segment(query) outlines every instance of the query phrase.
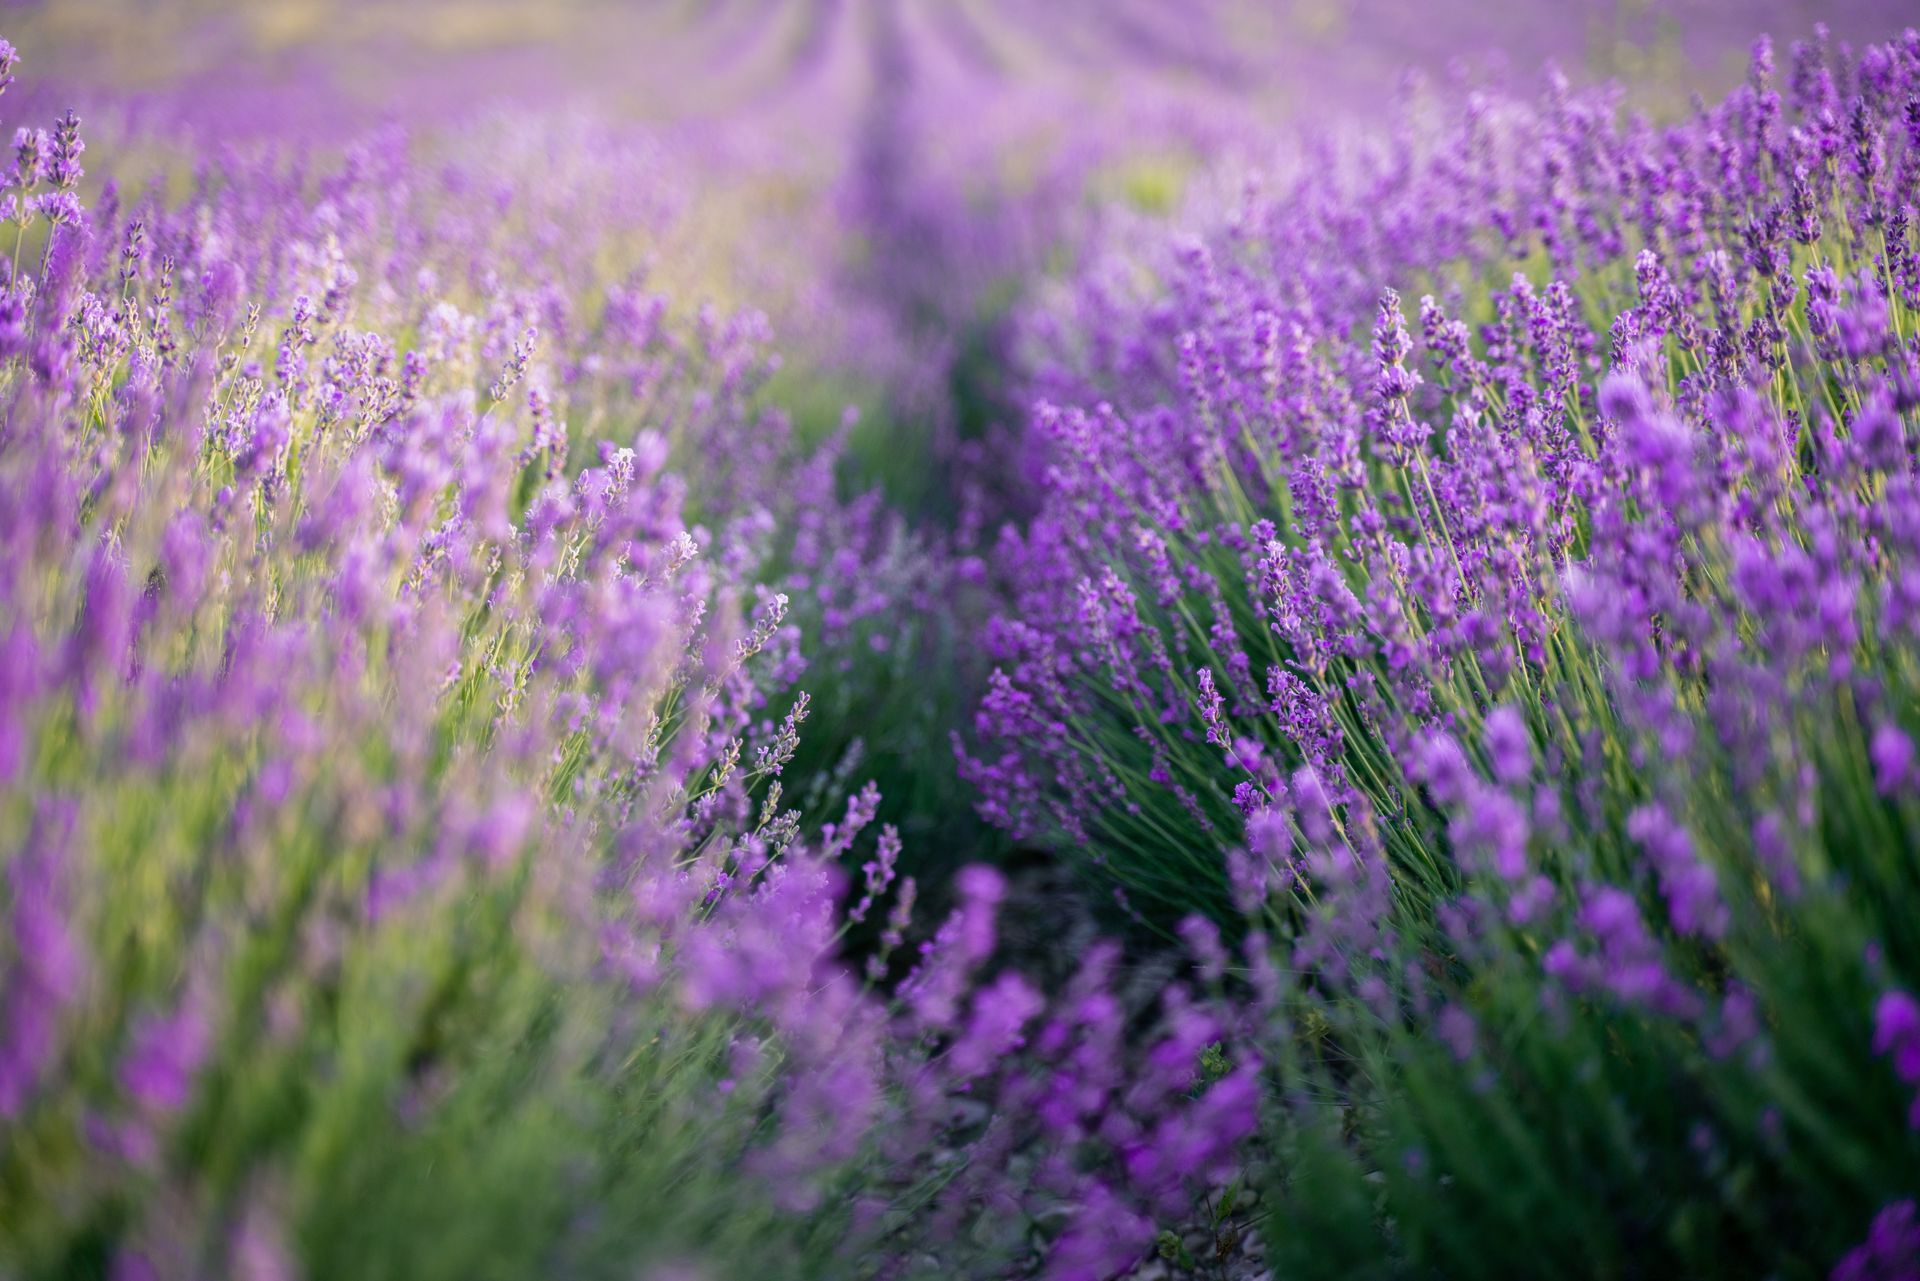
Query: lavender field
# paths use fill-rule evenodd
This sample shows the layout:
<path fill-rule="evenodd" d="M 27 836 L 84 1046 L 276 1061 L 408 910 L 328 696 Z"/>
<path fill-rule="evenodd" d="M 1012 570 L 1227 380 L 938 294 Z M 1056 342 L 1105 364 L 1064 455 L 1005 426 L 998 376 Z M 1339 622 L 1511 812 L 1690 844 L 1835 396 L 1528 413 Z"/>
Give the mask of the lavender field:
<path fill-rule="evenodd" d="M 1920 1281 L 1920 16 L 1897 0 L 551 0 L 16 0 L 0 16 L 0 680 L 0 1281 L 484 1281 L 1772 1279 Z"/>

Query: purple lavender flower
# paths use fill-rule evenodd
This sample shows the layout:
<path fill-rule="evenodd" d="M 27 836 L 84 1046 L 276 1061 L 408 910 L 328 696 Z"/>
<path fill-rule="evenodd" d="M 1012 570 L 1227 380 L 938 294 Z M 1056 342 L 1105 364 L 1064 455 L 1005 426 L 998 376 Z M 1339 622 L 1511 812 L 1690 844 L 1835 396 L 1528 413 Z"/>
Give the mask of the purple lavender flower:
<path fill-rule="evenodd" d="M 1728 924 L 1728 911 L 1721 899 L 1713 869 L 1699 857 L 1690 834 L 1661 806 L 1657 804 L 1638 808 L 1628 817 L 1627 834 L 1645 848 L 1653 866 L 1675 928 L 1684 933 L 1695 933 L 1712 938 L 1725 934 Z"/>
<path fill-rule="evenodd" d="M 191 993 L 173 1012 L 145 1016 L 135 1028 L 129 1050 L 120 1068 L 121 1086 L 143 1107 L 161 1116 L 180 1111 L 189 1100 L 195 1078 L 211 1047 L 211 1033 L 202 998 Z"/>
<path fill-rule="evenodd" d="M 1920 1276 L 1920 1210 L 1911 1199 L 1891 1203 L 1882 1208 L 1872 1221 L 1865 1240 L 1842 1257 L 1830 1273 L 1830 1281 L 1913 1281 Z"/>
<path fill-rule="evenodd" d="M 1920 1004 L 1904 991 L 1894 989 L 1883 993 L 1875 1007 L 1874 1053 L 1892 1058 L 1895 1071 L 1901 1081 L 1908 1086 L 1920 1085 Z M 1916 1095 L 1909 1119 L 1911 1128 L 1920 1129 L 1920 1095 Z"/>
<path fill-rule="evenodd" d="M 61 191 L 71 191 L 77 186 L 84 172 L 79 163 L 79 158 L 86 148 L 79 135 L 80 120 L 74 112 L 68 111 L 56 122 L 46 163 L 46 179 Z"/>
<path fill-rule="evenodd" d="M 1894 795 L 1907 791 L 1915 781 L 1915 748 L 1910 736 L 1892 724 L 1883 724 L 1874 731 L 1869 749 L 1876 789 L 1883 795 Z"/>
<path fill-rule="evenodd" d="M 70 845 L 77 817 L 73 803 L 50 799 L 37 810 L 28 842 L 7 868 L 11 899 L 9 964 L 0 980 L 0 1024 L 7 1034 L 0 1041 L 0 1116 L 17 1117 L 52 1066 L 59 1049 L 59 1023 L 80 992 L 84 976 L 84 954 L 69 915 L 72 873 L 69 864 Z"/>
<path fill-rule="evenodd" d="M 1533 766 L 1533 746 L 1531 736 L 1520 713 L 1511 707 L 1499 707 L 1488 713 L 1485 725 L 1485 743 L 1495 778 L 1500 782 L 1509 786 L 1521 785 L 1530 777 Z"/>

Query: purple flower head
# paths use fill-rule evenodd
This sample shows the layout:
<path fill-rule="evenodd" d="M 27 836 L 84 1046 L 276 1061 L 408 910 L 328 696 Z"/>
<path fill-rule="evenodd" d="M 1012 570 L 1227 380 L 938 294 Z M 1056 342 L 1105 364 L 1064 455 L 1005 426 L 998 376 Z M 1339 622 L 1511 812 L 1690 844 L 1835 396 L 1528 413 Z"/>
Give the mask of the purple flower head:
<path fill-rule="evenodd" d="M 1873 1219 L 1865 1240 L 1842 1257 L 1830 1273 L 1830 1281 L 1920 1281 L 1920 1209 L 1912 1199 L 1887 1204 Z"/>
<path fill-rule="evenodd" d="M 1639 807 L 1628 816 L 1627 834 L 1645 849 L 1651 860 L 1675 929 L 1709 938 L 1719 938 L 1728 927 L 1728 910 L 1720 898 L 1715 871 L 1699 857 L 1691 834 L 1660 804 Z"/>
<path fill-rule="evenodd" d="M 69 227 L 81 223 L 85 216 L 84 207 L 73 192 L 64 189 L 34 195 L 28 203 L 29 210 L 35 215 L 58 227 Z"/>
<path fill-rule="evenodd" d="M 1531 832 L 1525 808 L 1512 795 L 1480 785 L 1456 809 L 1449 827 L 1450 836 L 1460 849 L 1487 860 L 1495 872 L 1507 882 L 1519 882 L 1528 871 L 1527 849 Z"/>
<path fill-rule="evenodd" d="M 971 1081 L 1023 1044 L 1023 1029 L 1046 1008 L 1044 999 L 1018 975 L 1008 973 L 1000 976 L 976 995 L 968 1024 L 948 1054 L 946 1068 L 957 1081 Z"/>
<path fill-rule="evenodd" d="M 1672 974 L 1632 895 L 1611 885 L 1590 889 L 1576 919 L 1595 945 L 1595 951 L 1586 955 L 1571 939 L 1556 940 L 1543 958 L 1543 971 L 1578 993 L 1605 992 L 1627 1004 L 1670 1017 L 1691 1018 L 1700 1011 L 1698 996 Z"/>
<path fill-rule="evenodd" d="M 1891 796 L 1908 790 L 1915 783 L 1915 747 L 1912 740 L 1902 729 L 1885 722 L 1875 730 L 1870 741 L 1869 752 L 1876 790 L 1883 796 Z"/>
<path fill-rule="evenodd" d="M 1899 472 L 1908 465 L 1911 455 L 1906 442 L 1904 422 L 1888 396 L 1872 397 L 1858 412 L 1851 426 L 1851 437 L 1868 467 L 1888 472 Z"/>
<path fill-rule="evenodd" d="M 1310 767 L 1302 767 L 1294 772 L 1289 783 L 1289 791 L 1296 805 L 1296 818 L 1307 841 L 1314 846 L 1323 847 L 1332 839 L 1334 832 L 1334 815 L 1331 801 L 1320 775 Z"/>
<path fill-rule="evenodd" d="M 57 188 L 63 191 L 71 191 L 77 186 L 84 173 L 78 159 L 85 150 L 85 144 L 79 136 L 80 119 L 74 112 L 68 111 L 56 122 L 52 137 L 46 170 L 47 179 Z"/>
<path fill-rule="evenodd" d="M 903 843 L 896 826 L 888 824 L 883 826 L 876 848 L 875 857 L 863 865 L 864 892 L 860 900 L 849 912 L 849 920 L 854 923 L 863 922 L 871 911 L 877 899 L 885 893 L 894 880 Z"/>
<path fill-rule="evenodd" d="M 1601 412 L 1615 423 L 1626 464 L 1648 475 L 1654 496 L 1670 511 L 1679 511 L 1694 498 L 1697 479 L 1693 468 L 1698 441 L 1692 429 L 1676 414 L 1657 405 L 1650 390 L 1636 372 L 1616 371 L 1603 380 L 1599 395 Z"/>
<path fill-rule="evenodd" d="M 1212 671 L 1202 667 L 1196 674 L 1197 691 L 1196 706 L 1206 730 L 1207 742 L 1225 748 L 1230 746 L 1231 738 L 1225 722 L 1223 698 L 1216 689 Z"/>
<path fill-rule="evenodd" d="M 1442 1009 L 1435 1025 L 1437 1035 L 1459 1062 L 1466 1062 L 1474 1055 L 1477 1038 L 1477 1031 L 1475 1021 L 1467 1010 L 1457 1003 L 1449 1002 Z"/>
<path fill-rule="evenodd" d="M 1387 415 L 1387 437 L 1404 448 L 1419 448 L 1425 443 L 1426 430 L 1410 416 L 1406 402 L 1422 381 L 1418 374 L 1406 368 L 1405 359 L 1412 349 L 1398 294 L 1388 289 L 1380 300 L 1373 333 L 1373 348 L 1375 363 L 1374 394 L 1382 412 Z"/>
<path fill-rule="evenodd" d="M 51 140 L 45 131 L 20 127 L 15 132 L 13 143 L 15 162 L 15 180 L 22 189 L 29 189 L 43 180 L 51 146 Z"/>
<path fill-rule="evenodd" d="M 120 1067 L 120 1081 L 130 1096 L 150 1111 L 163 1115 L 179 1111 L 189 1100 L 196 1077 L 211 1048 L 211 1030 L 202 998 L 191 992 L 172 1013 L 145 1016 L 135 1028 L 128 1053 Z"/>
<path fill-rule="evenodd" d="M 1485 745 L 1495 778 L 1505 785 L 1516 786 L 1527 781 L 1531 774 L 1533 761 L 1533 742 L 1522 715 L 1512 707 L 1502 706 L 1489 713 L 1485 722 Z"/>
<path fill-rule="evenodd" d="M 11 965 L 0 977 L 0 1105 L 0 1118 L 18 1116 L 58 1053 L 59 1022 L 79 995 L 84 975 L 84 957 L 69 912 L 72 872 L 67 862 L 76 815 L 71 803 L 49 799 L 37 809 L 26 847 L 15 855 L 7 870 L 11 902 L 10 923 Z"/>
<path fill-rule="evenodd" d="M 1904 1084 L 1920 1084 L 1920 1003 L 1906 992 L 1895 989 L 1883 993 L 1875 1006 L 1874 1053 L 1893 1058 L 1895 1070 Z"/>
<path fill-rule="evenodd" d="M 1421 777 L 1441 805 L 1448 806 L 1460 803 L 1467 797 L 1475 782 L 1471 766 L 1457 741 L 1450 735 L 1437 731 L 1427 736 L 1422 747 L 1419 764 Z"/>

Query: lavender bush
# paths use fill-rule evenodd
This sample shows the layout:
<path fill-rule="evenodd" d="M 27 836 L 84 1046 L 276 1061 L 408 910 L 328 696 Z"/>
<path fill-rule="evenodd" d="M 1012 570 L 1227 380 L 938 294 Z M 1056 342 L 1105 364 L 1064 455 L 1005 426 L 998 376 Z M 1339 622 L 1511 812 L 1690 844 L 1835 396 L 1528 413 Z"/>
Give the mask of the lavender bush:
<path fill-rule="evenodd" d="M 890 969 L 914 924 L 915 880 L 854 754 L 813 780 L 792 769 L 814 703 L 796 680 L 846 681 L 848 664 L 904 634 L 873 620 L 927 610 L 946 570 L 873 495 L 841 500 L 832 451 L 800 443 L 761 395 L 771 363 L 761 319 L 678 306 L 639 272 L 662 227 L 656 153 L 579 127 L 506 124 L 436 145 L 382 132 L 323 167 L 274 154 L 204 166 L 189 196 L 83 197 L 82 133 L 73 115 L 18 136 L 5 206 L 14 231 L 0 459 L 6 550 L 4 1053 L 0 1053 L 0 1262 L 19 1276 L 734 1275 L 779 1257 L 790 1275 L 1098 1275 L 1144 1252 L 1159 1215 L 1190 1205 L 1255 1123 L 1254 1057 L 1221 1058 L 1235 1016 L 1181 982 L 1134 999 L 1113 991 L 1114 955 L 1096 947 L 1057 994 L 991 966 L 1002 877 L 978 867 L 958 878 L 951 915 Z M 878 934 L 864 962 L 837 943 L 860 924 Z M 1134 1073 L 1114 1053 L 1124 1036 L 1143 1047 Z"/>
<path fill-rule="evenodd" d="M 1746 86 L 1664 128 L 1556 79 L 1537 106 L 1483 94 L 1449 110 L 1419 99 L 1377 150 L 1303 154 L 1294 177 L 1244 186 L 1192 235 L 1155 257 L 1146 299 L 1134 257 L 1101 258 L 1032 324 L 1042 514 L 999 553 L 1016 604 L 984 636 L 999 663 L 967 763 L 996 819 L 1082 852 L 1128 907 L 1164 922 L 1198 910 L 1245 930 L 1276 1050 L 1279 1196 L 1269 1238 L 1288 1275 L 1781 1275 L 1820 1272 L 1864 1234 L 1834 1275 L 1911 1275 L 1912 1107 L 1913 878 L 1915 411 L 1920 401 L 1914 192 L 1920 188 L 1920 38 L 1911 33 L 1853 55 L 1821 41 L 1796 46 L 1784 71 L 1761 41 Z"/>

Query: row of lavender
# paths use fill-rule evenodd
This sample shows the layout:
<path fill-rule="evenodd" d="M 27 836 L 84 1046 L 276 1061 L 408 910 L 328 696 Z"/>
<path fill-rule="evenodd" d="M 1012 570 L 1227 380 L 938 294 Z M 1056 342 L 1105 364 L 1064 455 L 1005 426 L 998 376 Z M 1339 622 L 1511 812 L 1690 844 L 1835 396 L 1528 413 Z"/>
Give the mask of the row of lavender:
<path fill-rule="evenodd" d="M 999 670 L 961 755 L 989 819 L 1082 864 L 1123 916 L 1179 937 L 1186 975 L 1143 993 L 1117 951 L 1075 935 L 1057 984 L 1002 970 L 997 873 L 960 875 L 951 916 L 915 923 L 913 870 L 953 855 L 904 849 L 867 778 L 884 703 L 942 662 L 980 502 L 963 496 L 957 540 L 908 526 L 875 492 L 846 497 L 842 439 L 780 412 L 808 398 L 754 314 L 724 315 L 650 276 L 702 174 L 639 133 L 546 116 L 362 141 L 337 162 L 219 154 L 129 197 L 82 168 L 138 173 L 141 156 L 86 157 L 73 119 L 19 134 L 6 190 L 12 265 L 0 320 L 0 928 L 0 1275 L 1114 1276 L 1152 1253 L 1185 1274 L 1227 1272 L 1255 1221 L 1279 1275 L 1907 1275 L 1920 1251 L 1916 871 L 1920 502 L 1910 433 L 1920 401 L 1920 39 L 1860 53 L 1816 43 L 1671 128 L 1627 118 L 1611 92 L 1411 97 L 1392 136 L 1342 139 L 1200 192 L 1177 241 L 1162 218 L 1113 210 L 1076 276 L 1015 311 L 1034 428 L 1018 448 L 958 451 L 999 501 L 1037 512 L 992 557 L 1007 608 L 982 639 Z M 844 366 L 893 384 L 894 413 L 936 419 L 966 371 L 967 326 L 1070 225 L 1107 149 L 1070 150 L 1030 195 L 975 209 L 917 143 L 911 10 L 863 6 L 875 85 L 847 182 L 855 271 L 820 330 L 879 336 Z M 950 815 L 887 810 L 940 840 Z"/>
<path fill-rule="evenodd" d="M 1037 411 L 1026 453 L 1040 514 L 1003 538 L 995 560 L 1011 603 L 983 637 L 997 668 L 962 755 L 996 822 L 1077 856 L 1124 910 L 1151 927 L 1203 912 L 1237 939 L 1270 1066 L 1268 1240 L 1281 1275 L 1920 1276 L 1920 928 L 1920 464 L 1920 34 L 1857 51 L 1821 39 L 1795 46 L 1784 69 L 1763 40 L 1743 87 L 1663 127 L 1555 78 L 1541 100 L 1410 98 L 1390 136 L 1286 156 L 1262 178 L 1223 179 L 1189 211 L 1190 235 L 1117 218 L 1080 273 L 1027 315 L 1024 348 Z"/>
<path fill-rule="evenodd" d="M 855 751 L 813 777 L 794 776 L 815 680 L 831 684 L 935 607 L 949 570 L 876 499 L 838 494 L 833 450 L 802 443 L 764 394 L 775 360 L 756 316 L 726 317 L 650 291 L 643 267 L 672 217 L 677 174 L 642 138 L 528 118 L 425 140 L 386 131 L 324 164 L 280 154 L 201 159 L 190 190 L 125 192 L 86 178 L 78 120 L 19 132 L 4 183 L 11 270 L 0 308 L 0 840 L 0 1274 L 28 1277 L 687 1275 L 1104 1275 L 1147 1251 L 1158 1222 L 1189 1214 L 1256 1122 L 1257 1069 L 1227 1004 L 1182 983 L 1126 1000 L 1112 949 L 1092 947 L 1057 994 L 992 967 L 1000 876 L 977 868 L 957 878 L 952 915 L 918 932 L 898 832 L 878 829 Z M 862 921 L 879 936 L 865 966 L 844 962 L 839 938 Z"/>

